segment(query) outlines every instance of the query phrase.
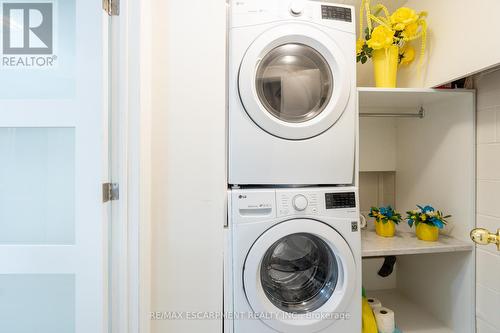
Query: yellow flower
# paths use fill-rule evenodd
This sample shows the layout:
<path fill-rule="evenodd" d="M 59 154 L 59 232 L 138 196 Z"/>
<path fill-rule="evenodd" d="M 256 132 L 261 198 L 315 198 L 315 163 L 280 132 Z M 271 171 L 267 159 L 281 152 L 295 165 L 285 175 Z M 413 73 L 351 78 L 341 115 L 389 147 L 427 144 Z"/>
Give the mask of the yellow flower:
<path fill-rule="evenodd" d="M 361 53 L 362 49 L 365 44 L 365 43 L 364 39 L 361 39 L 361 38 L 357 40 L 356 45 L 356 53 L 357 55 Z"/>
<path fill-rule="evenodd" d="M 369 47 L 375 50 L 387 48 L 393 44 L 394 31 L 384 26 L 380 25 L 373 29 L 370 39 L 366 42 Z"/>
<path fill-rule="evenodd" d="M 414 23 L 418 20 L 418 16 L 414 10 L 407 7 L 402 7 L 398 9 L 391 15 L 391 22 L 393 25 L 394 29 L 399 31 L 404 30 L 406 26 L 412 23 Z"/>
<path fill-rule="evenodd" d="M 411 46 L 410 45 L 406 45 L 402 50 L 402 51 L 401 65 L 408 65 L 412 63 L 415 58 L 415 53 L 416 53 L 415 49 Z"/>
<path fill-rule="evenodd" d="M 424 221 L 428 220 L 427 219 L 427 215 L 426 214 L 422 214 L 421 216 L 421 220 Z"/>
<path fill-rule="evenodd" d="M 404 29 L 402 33 L 402 36 L 406 38 L 410 38 L 414 37 L 417 33 L 418 29 L 418 25 L 415 21 L 414 23 L 408 24 Z"/>

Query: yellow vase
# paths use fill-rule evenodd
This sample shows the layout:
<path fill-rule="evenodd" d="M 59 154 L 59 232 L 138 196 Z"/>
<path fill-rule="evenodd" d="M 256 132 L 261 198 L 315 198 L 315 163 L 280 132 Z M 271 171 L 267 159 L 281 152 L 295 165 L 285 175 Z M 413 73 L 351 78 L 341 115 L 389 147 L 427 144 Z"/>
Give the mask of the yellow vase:
<path fill-rule="evenodd" d="M 395 235 L 396 227 L 394 222 L 390 221 L 386 223 L 385 223 L 377 221 L 375 223 L 376 234 L 383 237 L 392 237 Z"/>
<path fill-rule="evenodd" d="M 372 58 L 374 69 L 375 83 L 376 87 L 387 88 L 396 88 L 399 53 L 399 47 L 394 45 L 386 49 L 374 50 L 372 53 Z"/>
<path fill-rule="evenodd" d="M 425 223 L 419 223 L 416 227 L 416 234 L 419 239 L 425 241 L 437 241 L 439 237 L 439 230 L 436 226 L 432 226 Z"/>

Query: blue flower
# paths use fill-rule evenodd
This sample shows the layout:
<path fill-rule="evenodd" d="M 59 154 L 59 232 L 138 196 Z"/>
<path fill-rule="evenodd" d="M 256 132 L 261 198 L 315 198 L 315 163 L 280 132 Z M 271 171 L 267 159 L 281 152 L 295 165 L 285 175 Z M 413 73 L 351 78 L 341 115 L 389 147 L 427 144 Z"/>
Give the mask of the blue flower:
<path fill-rule="evenodd" d="M 408 219 L 407 221 L 409 226 L 412 227 L 414 223 L 414 220 L 412 219 Z"/>
<path fill-rule="evenodd" d="M 392 217 L 394 213 L 392 207 L 390 206 L 386 207 L 381 207 L 380 209 L 380 213 L 385 216 L 389 218 L 391 218 Z"/>
<path fill-rule="evenodd" d="M 440 229 L 443 229 L 444 227 L 444 223 L 439 219 L 435 217 L 433 217 L 430 221 L 437 227 Z"/>
<path fill-rule="evenodd" d="M 417 205 L 418 208 L 424 213 L 433 212 L 435 209 L 431 206 L 427 205 L 424 207 Z"/>

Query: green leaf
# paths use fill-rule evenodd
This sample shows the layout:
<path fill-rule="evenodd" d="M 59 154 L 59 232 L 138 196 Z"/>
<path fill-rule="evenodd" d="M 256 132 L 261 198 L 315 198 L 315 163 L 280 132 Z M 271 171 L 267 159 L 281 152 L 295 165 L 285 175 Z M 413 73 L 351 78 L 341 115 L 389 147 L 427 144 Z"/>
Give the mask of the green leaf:
<path fill-rule="evenodd" d="M 369 28 L 367 28 L 369 27 L 365 28 L 365 39 L 367 40 L 371 38 L 371 34 Z"/>

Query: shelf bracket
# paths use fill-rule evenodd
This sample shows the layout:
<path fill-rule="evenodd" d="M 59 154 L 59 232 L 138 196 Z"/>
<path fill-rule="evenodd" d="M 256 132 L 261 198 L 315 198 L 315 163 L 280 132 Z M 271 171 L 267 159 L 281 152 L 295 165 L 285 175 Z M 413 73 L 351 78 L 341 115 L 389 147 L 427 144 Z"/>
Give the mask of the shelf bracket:
<path fill-rule="evenodd" d="M 423 119 L 425 116 L 425 111 L 422 105 L 417 113 L 360 113 L 360 117 L 391 117 L 410 118 L 416 118 Z"/>

